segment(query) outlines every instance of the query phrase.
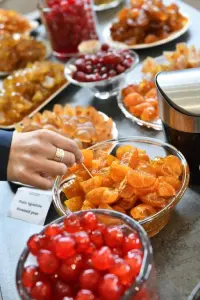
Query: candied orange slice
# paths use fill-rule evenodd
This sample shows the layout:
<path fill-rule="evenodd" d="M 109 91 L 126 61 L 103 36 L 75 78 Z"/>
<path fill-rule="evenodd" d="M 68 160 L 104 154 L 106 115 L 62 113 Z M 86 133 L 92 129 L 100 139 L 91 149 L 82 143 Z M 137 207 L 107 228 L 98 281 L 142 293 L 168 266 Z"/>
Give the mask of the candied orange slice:
<path fill-rule="evenodd" d="M 102 177 L 100 176 L 96 176 L 94 177 L 93 177 L 89 179 L 86 181 L 81 182 L 80 185 L 85 193 L 87 193 L 91 191 L 91 190 L 96 188 L 101 187 L 102 183 Z"/>
<path fill-rule="evenodd" d="M 82 170 L 75 172 L 75 174 L 76 176 L 80 182 L 88 180 L 90 177 L 90 176 L 86 170 Z"/>
<path fill-rule="evenodd" d="M 100 209 L 104 209 L 113 210 L 113 209 L 110 205 L 105 203 L 101 203 L 98 208 Z"/>
<path fill-rule="evenodd" d="M 84 163 L 87 168 L 88 168 L 92 167 L 92 163 L 93 157 L 94 155 L 92 150 L 88 149 L 84 149 L 83 151 L 82 149 L 83 158 L 84 156 Z"/>
<path fill-rule="evenodd" d="M 108 189 L 104 191 L 101 202 L 104 203 L 111 204 L 116 202 L 119 196 L 119 195 L 118 191 L 117 191 L 113 189 Z"/>
<path fill-rule="evenodd" d="M 140 117 L 144 110 L 145 109 L 152 106 L 150 105 L 152 104 L 145 102 L 142 103 L 135 106 L 130 106 L 130 109 L 129 109 L 132 114 L 137 117 Z"/>
<path fill-rule="evenodd" d="M 134 169 L 138 165 L 139 159 L 138 151 L 136 148 L 134 149 L 129 152 L 125 152 L 122 157 L 121 159 L 121 163 L 124 165 L 130 166 L 130 167 Z"/>
<path fill-rule="evenodd" d="M 110 176 L 112 180 L 117 182 L 122 181 L 125 177 L 129 170 L 132 170 L 129 167 L 121 165 L 117 163 L 113 162 L 110 168 Z"/>
<path fill-rule="evenodd" d="M 128 198 L 120 198 L 122 199 L 118 200 L 117 205 L 118 205 L 124 209 L 127 210 L 132 209 L 135 204 L 137 200 L 137 196 L 135 194 L 130 197 Z"/>
<path fill-rule="evenodd" d="M 83 170 L 83 169 L 82 165 L 76 164 L 73 165 L 73 166 L 68 169 L 72 172 L 71 173 L 75 174 L 78 170 L 79 171 Z"/>
<path fill-rule="evenodd" d="M 131 209 L 130 213 L 132 217 L 136 220 L 142 220 L 151 216 L 155 214 L 156 212 L 156 211 L 152 206 L 145 204 L 140 204 L 135 207 Z"/>
<path fill-rule="evenodd" d="M 124 213 L 125 215 L 126 212 L 124 208 L 119 205 L 115 205 L 111 207 L 113 208 L 112 209 L 121 213 Z"/>
<path fill-rule="evenodd" d="M 144 97 L 138 93 L 134 92 L 129 94 L 124 98 L 124 102 L 126 106 L 135 106 L 144 102 Z"/>
<path fill-rule="evenodd" d="M 166 161 L 167 166 L 169 166 L 178 177 L 182 174 L 183 168 L 182 164 L 178 157 L 177 157 L 173 155 L 170 155 L 165 158 L 165 163 Z"/>
<path fill-rule="evenodd" d="M 96 208 L 94 204 L 93 204 L 87 200 L 86 199 L 83 203 L 82 208 L 81 206 L 81 210 L 87 210 Z"/>
<path fill-rule="evenodd" d="M 173 186 L 172 187 L 169 183 L 165 182 L 160 182 L 158 185 L 158 195 L 162 197 L 171 197 L 176 195 L 176 192 Z"/>
<path fill-rule="evenodd" d="M 156 179 L 156 177 L 151 174 L 138 170 L 130 170 L 127 174 L 127 180 L 130 185 L 136 188 L 147 188 L 151 186 L 155 183 Z"/>
<path fill-rule="evenodd" d="M 172 176 L 160 176 L 159 179 L 160 182 L 165 182 L 171 185 L 176 191 L 180 189 L 181 185 L 181 181 L 178 179 Z"/>
<path fill-rule="evenodd" d="M 70 199 L 65 201 L 64 203 L 70 211 L 74 212 L 80 210 L 82 206 L 83 202 L 82 197 L 78 196 L 71 198 Z"/>
<path fill-rule="evenodd" d="M 119 159 L 121 159 L 124 154 L 124 153 L 129 152 L 130 152 L 130 151 L 135 149 L 135 147 L 130 145 L 122 145 L 124 146 L 120 146 L 117 150 L 116 153 L 116 157 Z"/>
<path fill-rule="evenodd" d="M 105 187 L 113 187 L 114 182 L 110 177 L 109 175 L 106 175 L 102 176 L 102 186 Z"/>
<path fill-rule="evenodd" d="M 104 194 L 104 192 L 109 190 L 109 188 L 105 187 L 100 187 L 95 189 L 94 189 L 89 192 L 86 197 L 86 201 L 87 200 L 91 203 L 95 205 L 100 205 L 98 204 L 102 203 L 102 199 Z"/>
<path fill-rule="evenodd" d="M 111 165 L 115 160 L 117 163 L 118 159 L 116 157 L 110 154 L 110 155 L 107 156 L 107 166 L 111 166 Z"/>
<path fill-rule="evenodd" d="M 151 163 L 144 161 L 140 161 L 137 167 L 135 168 L 138 170 L 151 174 L 155 176 L 156 175 L 156 171 L 154 167 Z"/>
<path fill-rule="evenodd" d="M 130 184 L 126 184 L 124 188 L 120 191 L 120 197 L 124 198 L 128 198 L 132 196 L 134 193 L 134 189 Z"/>
<path fill-rule="evenodd" d="M 145 161 L 150 162 L 150 159 L 145 150 L 138 149 L 138 154 L 140 162 L 141 161 Z"/>
<path fill-rule="evenodd" d="M 65 183 L 63 187 L 63 191 L 65 195 L 68 199 L 72 198 L 76 196 L 83 196 L 83 192 L 80 185 L 78 180 L 77 179 L 73 179 L 71 180 L 70 180 L 66 183 Z"/>
<path fill-rule="evenodd" d="M 151 89 L 146 93 L 145 98 L 155 98 L 153 99 L 157 98 L 157 93 L 156 88 L 153 88 Z"/>
<path fill-rule="evenodd" d="M 122 96 L 125 97 L 129 94 L 134 92 L 138 92 L 139 88 L 138 85 L 133 85 L 134 84 L 127 86 L 127 87 L 122 89 Z"/>
<path fill-rule="evenodd" d="M 141 120 L 149 122 L 154 120 L 157 116 L 157 111 L 155 107 L 151 106 L 150 106 L 146 108 L 145 108 L 142 113 L 140 117 L 141 119 Z"/>
<path fill-rule="evenodd" d="M 134 188 L 134 192 L 139 198 L 139 196 L 143 196 L 153 192 L 156 192 L 158 188 L 158 184 L 159 182 L 157 178 L 156 179 L 154 183 L 154 184 L 149 187 L 143 188 Z"/>
<path fill-rule="evenodd" d="M 155 192 L 153 193 L 151 193 L 141 197 L 140 200 L 145 204 L 151 205 L 152 206 L 156 208 L 163 208 L 168 204 L 168 200 L 164 198 L 159 197 L 157 193 Z"/>

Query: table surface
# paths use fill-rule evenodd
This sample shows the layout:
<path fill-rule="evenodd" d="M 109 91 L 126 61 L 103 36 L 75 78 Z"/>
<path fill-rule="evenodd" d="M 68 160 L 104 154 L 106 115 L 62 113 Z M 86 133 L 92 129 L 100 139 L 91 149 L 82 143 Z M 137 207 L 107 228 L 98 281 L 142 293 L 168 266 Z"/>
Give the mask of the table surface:
<path fill-rule="evenodd" d="M 153 246 L 154 252 L 155 263 L 157 271 L 158 286 L 161 300 L 185 300 L 199 280 L 200 270 L 200 264 L 198 264 L 200 255 L 200 187 L 193 187 L 188 189 L 182 200 L 177 206 L 168 225 L 155 237 L 151 241 Z M 0 182 L 0 262 L 0 283 L 4 300 L 15 300 L 19 299 L 15 286 L 15 271 L 17 262 L 20 254 L 27 240 L 30 235 L 41 230 L 41 226 L 28 223 L 15 219 L 8 218 L 7 215 L 10 204 L 16 191 L 16 186 L 13 186 L 6 182 Z M 78 88 L 74 86 L 70 86 L 53 100 L 46 108 L 51 109 L 55 103 L 65 103 L 85 105 L 92 105 L 114 119 L 118 128 L 120 137 L 124 137 L 128 135 L 146 136 L 163 139 L 163 132 L 158 132 L 141 127 L 126 119 L 119 109 L 115 98 L 104 101 L 94 98 L 88 90 Z M 163 50 L 173 50 L 176 42 L 186 42 L 200 47 L 199 29 L 200 27 L 200 12 L 183 3 L 181 5 L 191 18 L 191 24 L 189 32 L 177 40 L 164 46 L 141 51 L 137 52 L 140 56 L 141 62 L 148 54 L 155 57 L 161 55 Z M 98 13 L 98 18 L 100 30 L 102 32 L 103 27 L 115 16 L 118 9 Z M 49 223 L 58 217 L 52 205 L 48 214 L 46 222 Z M 132 75 L 128 78 L 134 79 Z"/>

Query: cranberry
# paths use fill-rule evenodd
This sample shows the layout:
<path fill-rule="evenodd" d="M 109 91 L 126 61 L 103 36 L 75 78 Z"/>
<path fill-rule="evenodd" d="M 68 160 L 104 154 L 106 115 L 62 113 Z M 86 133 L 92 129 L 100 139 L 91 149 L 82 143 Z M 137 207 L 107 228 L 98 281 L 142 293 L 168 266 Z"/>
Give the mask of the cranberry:
<path fill-rule="evenodd" d="M 96 229 L 97 223 L 97 218 L 95 214 L 91 212 L 89 212 L 85 213 L 81 218 L 81 222 L 80 220 L 82 227 L 86 230 L 90 230 L 88 231 L 92 230 L 91 231 Z"/>
<path fill-rule="evenodd" d="M 107 51 L 109 50 L 109 45 L 105 43 L 103 45 L 102 43 L 101 50 L 106 52 Z"/>
<path fill-rule="evenodd" d="M 117 74 L 118 73 L 114 70 L 110 70 L 109 72 L 109 76 L 112 77 L 116 76 Z"/>
<path fill-rule="evenodd" d="M 92 256 L 92 265 L 99 270 L 106 270 L 113 266 L 114 260 L 114 259 L 110 249 L 106 246 L 105 246 L 101 248 L 100 249 L 95 251 Z"/>
<path fill-rule="evenodd" d="M 29 249 L 29 250 L 33 255 L 37 255 L 37 253 L 38 253 L 40 249 L 39 238 L 37 234 L 33 235 L 29 238 L 29 239 L 27 243 L 27 245 Z"/>
<path fill-rule="evenodd" d="M 108 227 L 105 232 L 104 238 L 107 245 L 110 247 L 115 248 L 113 247 L 118 247 L 122 246 L 124 241 L 124 237 L 123 233 L 120 228 L 116 226 L 111 226 L 113 227 Z"/>
<path fill-rule="evenodd" d="M 77 252 L 83 252 L 88 248 L 90 241 L 89 237 L 87 233 L 88 232 L 83 231 L 79 231 L 81 232 L 77 232 L 75 235 L 76 246 Z"/>
<path fill-rule="evenodd" d="M 47 250 L 40 250 L 40 251 L 37 258 L 40 270 L 44 273 L 48 274 L 52 274 L 56 272 L 59 267 L 59 261 L 58 259 L 51 251 Z"/>
<path fill-rule="evenodd" d="M 92 269 L 87 269 L 81 274 L 80 279 L 80 284 L 81 288 L 86 289 L 95 290 L 98 284 L 100 277 L 100 275 L 96 270 Z"/>
<path fill-rule="evenodd" d="M 131 272 L 132 276 L 137 277 L 140 271 L 142 265 L 143 257 L 143 252 L 140 250 L 136 249 L 128 252 L 124 259 L 129 264 L 131 268 Z"/>
<path fill-rule="evenodd" d="M 45 235 L 48 236 L 54 236 L 60 233 L 61 231 L 60 225 L 58 224 L 53 224 L 51 225 L 47 227 L 46 227 L 45 231 Z"/>
<path fill-rule="evenodd" d="M 34 266 L 29 266 L 25 268 L 22 275 L 22 282 L 25 287 L 30 288 L 38 281 L 39 281 L 40 277 L 40 275 L 38 267 Z"/>
<path fill-rule="evenodd" d="M 115 274 L 120 280 L 120 281 L 123 285 L 127 285 L 132 281 L 132 277 L 131 268 L 129 264 L 122 259 L 120 258 L 119 258 L 115 260 L 115 262 L 114 266 L 110 269 L 110 273 Z"/>
<path fill-rule="evenodd" d="M 103 246 L 104 242 L 102 234 L 100 230 L 96 230 L 92 232 L 90 236 L 91 241 L 92 241 L 97 248 L 99 248 Z"/>
<path fill-rule="evenodd" d="M 142 246 L 141 242 L 137 234 L 136 233 L 132 233 L 130 234 L 126 237 L 125 238 L 123 246 L 123 251 L 126 253 L 131 250 L 134 249 L 141 249 L 142 247 Z"/>
<path fill-rule="evenodd" d="M 62 237 L 56 240 L 55 245 L 55 252 L 57 257 L 61 259 L 65 259 L 74 255 L 75 253 L 75 242 L 73 238 L 69 236 L 64 236 L 66 237 Z"/>
<path fill-rule="evenodd" d="M 67 232 L 72 233 L 79 232 L 81 229 L 79 217 L 75 215 L 70 215 L 70 216 L 64 219 L 64 223 L 65 229 Z"/>
<path fill-rule="evenodd" d="M 80 290 L 77 295 L 75 299 L 76 300 L 95 300 L 95 297 L 93 293 L 89 290 L 83 289 L 84 290 Z"/>
<path fill-rule="evenodd" d="M 64 282 L 59 280 L 57 280 L 54 286 L 54 291 L 55 295 L 57 298 L 61 298 L 67 296 L 72 296 L 72 290 L 70 286 Z"/>
<path fill-rule="evenodd" d="M 124 72 L 125 71 L 125 67 L 123 65 L 119 64 L 118 64 L 116 68 L 117 73 L 119 74 Z"/>
<path fill-rule="evenodd" d="M 117 276 L 113 274 L 105 274 L 102 281 L 99 285 L 99 292 L 102 298 L 106 300 L 111 300 L 109 299 L 115 300 L 119 300 L 121 296 L 123 291 L 122 287 L 119 282 L 119 280 Z"/>
<path fill-rule="evenodd" d="M 40 300 L 47 300 L 51 298 L 51 296 L 52 292 L 50 283 L 46 281 L 38 281 L 33 287 L 31 290 L 31 295 L 33 299 Z"/>

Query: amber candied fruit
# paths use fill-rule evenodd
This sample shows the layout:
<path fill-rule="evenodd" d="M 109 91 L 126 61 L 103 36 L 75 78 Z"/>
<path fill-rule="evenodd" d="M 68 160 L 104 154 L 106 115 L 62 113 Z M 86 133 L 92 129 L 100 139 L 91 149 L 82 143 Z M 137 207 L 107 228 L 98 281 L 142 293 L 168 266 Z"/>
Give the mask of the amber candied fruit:
<path fill-rule="evenodd" d="M 99 208 L 102 209 L 115 210 L 130 215 L 138 221 L 142 220 L 154 214 L 168 205 L 181 187 L 182 174 L 183 170 L 181 162 L 177 157 L 170 155 L 163 157 L 156 157 L 151 160 L 145 150 L 137 148 L 132 145 L 122 145 L 117 148 L 115 155 L 101 149 L 96 150 L 88 149 L 83 151 L 86 160 L 85 160 L 89 173 L 84 169 L 82 165 L 75 165 L 70 168 L 76 179 L 72 179 L 70 184 L 65 186 L 63 190 L 68 199 L 65 203 L 70 210 L 74 211 L 79 209 L 83 210 Z M 92 177 L 88 174 L 92 174 Z M 83 176 L 80 174 L 86 174 Z"/>

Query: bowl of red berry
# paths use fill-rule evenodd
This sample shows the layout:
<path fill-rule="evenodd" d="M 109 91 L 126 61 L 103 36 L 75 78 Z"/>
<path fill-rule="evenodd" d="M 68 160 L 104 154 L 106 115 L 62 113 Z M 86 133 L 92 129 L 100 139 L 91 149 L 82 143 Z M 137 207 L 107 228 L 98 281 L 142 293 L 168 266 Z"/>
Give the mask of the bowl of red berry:
<path fill-rule="evenodd" d="M 65 75 L 68 81 L 74 84 L 84 87 L 89 88 L 97 98 L 106 99 L 117 94 L 123 85 L 125 81 L 125 75 L 133 69 L 137 65 L 139 61 L 139 57 L 134 51 L 130 50 L 122 50 L 110 48 L 107 44 L 103 44 L 100 49 L 95 53 L 85 54 L 81 54 L 78 56 L 69 60 L 65 67 Z"/>
<path fill-rule="evenodd" d="M 16 274 L 17 288 L 21 299 L 52 300 L 115 300 L 124 299 L 138 300 L 157 299 L 156 281 L 153 260 L 152 247 L 145 231 L 138 223 L 129 217 L 118 212 L 113 212 L 106 210 L 93 210 L 91 211 L 79 211 L 61 218 L 44 228 L 43 231 L 30 237 L 27 243 L 27 247 L 23 251 L 18 262 Z"/>

